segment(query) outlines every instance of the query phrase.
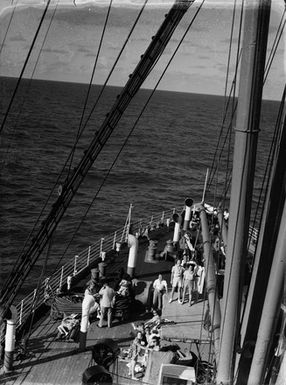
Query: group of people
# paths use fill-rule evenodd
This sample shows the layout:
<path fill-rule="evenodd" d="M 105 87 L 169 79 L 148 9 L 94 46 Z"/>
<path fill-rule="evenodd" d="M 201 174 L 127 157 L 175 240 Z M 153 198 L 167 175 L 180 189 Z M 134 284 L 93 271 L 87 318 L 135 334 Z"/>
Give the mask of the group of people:
<path fill-rule="evenodd" d="M 132 376 L 132 379 L 137 379 L 136 374 L 141 373 L 145 370 L 147 364 L 148 358 L 150 351 L 160 351 L 160 336 L 159 332 L 161 324 L 161 312 L 158 310 L 153 310 L 153 317 L 149 320 L 145 322 L 138 325 L 132 324 L 136 335 L 130 347 L 129 354 L 129 358 L 130 360 L 128 364 L 129 370 L 129 375 Z"/>
<path fill-rule="evenodd" d="M 202 269 L 195 261 L 191 261 L 187 263 L 184 268 L 181 259 L 177 259 L 176 264 L 172 268 L 171 273 L 171 277 L 170 282 L 172 286 L 169 302 L 170 304 L 173 300 L 174 293 L 177 288 L 178 294 L 178 303 L 183 305 L 185 302 L 187 291 L 188 293 L 188 302 L 189 306 L 197 302 L 198 298 L 198 286 L 201 275 Z"/>
<path fill-rule="evenodd" d="M 81 322 L 88 326 L 92 318 L 97 318 L 98 322 L 97 326 L 102 329 L 104 321 L 107 318 L 107 326 L 111 329 L 114 312 L 117 300 L 126 298 L 130 296 L 131 288 L 131 278 L 126 274 L 120 274 L 119 280 L 115 284 L 113 289 L 106 279 L 98 280 L 94 275 L 92 270 L 91 273 L 91 279 L 87 282 L 82 303 L 82 311 Z M 79 316 L 78 314 L 72 314 L 64 318 L 58 328 L 58 334 L 57 338 L 60 339 L 68 337 L 73 328 L 80 323 Z"/>
<path fill-rule="evenodd" d="M 102 329 L 103 325 L 104 319 L 107 318 L 107 325 L 110 329 L 112 326 L 112 322 L 114 309 L 117 301 L 119 297 L 122 298 L 122 297 L 126 298 L 130 296 L 130 289 L 131 283 L 128 277 L 123 277 L 113 290 L 112 288 L 107 280 L 101 281 L 101 285 L 100 289 L 96 283 L 90 282 L 90 283 L 85 292 L 83 303 L 83 309 L 85 301 L 89 309 L 89 315 L 97 311 L 97 317 L 99 318 L 98 327 Z"/>
<path fill-rule="evenodd" d="M 199 295 L 203 290 L 204 273 L 203 272 L 204 261 L 203 250 L 203 241 L 199 229 L 199 219 L 194 215 L 188 231 L 182 230 L 180 239 L 178 243 L 175 247 L 176 253 L 172 253 L 172 257 L 176 257 L 175 265 L 172 267 L 170 280 L 171 288 L 169 303 L 173 303 L 175 291 L 178 291 L 178 303 L 183 304 L 187 301 L 190 306 L 198 301 Z M 222 243 L 219 237 L 219 226 L 217 216 L 211 216 L 210 230 L 212 241 L 213 258 L 216 271 L 218 272 L 225 267 L 225 251 Z M 167 282 L 160 273 L 158 277 L 153 283 L 153 308 L 163 309 L 163 295 L 168 292 L 168 287 Z"/>
<path fill-rule="evenodd" d="M 202 267 L 198 265 L 195 261 L 191 261 L 184 263 L 181 259 L 177 259 L 175 264 L 172 268 L 171 273 L 170 283 L 172 288 L 170 295 L 169 304 L 173 301 L 174 294 L 177 289 L 178 293 L 178 302 L 183 305 L 188 297 L 189 306 L 197 302 L 199 294 L 198 293 L 198 288 L 199 282 L 201 278 Z M 156 309 L 162 310 L 163 306 L 163 295 L 168 292 L 168 285 L 166 279 L 165 281 L 160 273 L 157 279 L 153 283 L 153 308 Z"/>

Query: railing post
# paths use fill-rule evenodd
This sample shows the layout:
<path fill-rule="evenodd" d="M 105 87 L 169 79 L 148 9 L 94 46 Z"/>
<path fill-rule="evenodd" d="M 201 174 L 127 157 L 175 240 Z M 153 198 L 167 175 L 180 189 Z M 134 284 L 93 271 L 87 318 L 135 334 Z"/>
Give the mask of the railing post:
<path fill-rule="evenodd" d="M 101 251 L 101 258 L 104 263 L 106 256 L 106 252 L 105 251 Z"/>
<path fill-rule="evenodd" d="M 167 218 L 166 221 L 166 225 L 169 229 L 170 225 L 171 219 L 169 218 Z"/>
<path fill-rule="evenodd" d="M 87 260 L 87 267 L 90 263 L 90 258 L 91 250 L 91 246 L 88 247 Z"/>
<path fill-rule="evenodd" d="M 116 242 L 116 251 L 118 254 L 118 256 L 121 248 L 121 242 Z"/>
<path fill-rule="evenodd" d="M 71 289 L 72 280 L 72 276 L 69 275 L 67 278 L 67 291 L 70 291 Z"/>
<path fill-rule="evenodd" d="M 100 247 L 100 253 L 99 253 L 101 257 L 101 255 L 103 250 L 103 246 L 104 240 L 106 238 L 101 238 Z"/>
<path fill-rule="evenodd" d="M 161 223 L 164 223 L 165 215 L 165 211 L 163 211 L 162 214 L 161 219 Z"/>
<path fill-rule="evenodd" d="M 64 266 L 62 266 L 61 271 L 60 280 L 59 284 L 59 288 L 61 289 L 63 282 L 64 268 Z"/>
<path fill-rule="evenodd" d="M 113 239 L 113 244 L 112 249 L 114 250 L 116 246 L 114 245 L 116 245 L 117 231 L 115 231 Z"/>
<path fill-rule="evenodd" d="M 128 240 L 128 235 L 130 230 L 131 222 L 132 210 L 133 206 L 134 205 L 130 204 L 128 214 L 124 227 L 121 238 L 121 243 L 129 241 Z M 125 234 L 125 238 L 124 236 Z"/>
<path fill-rule="evenodd" d="M 74 264 L 74 268 L 73 275 L 75 276 L 77 273 L 77 263 L 78 255 L 75 255 Z"/>
<path fill-rule="evenodd" d="M 24 300 L 21 300 L 20 312 L 19 317 L 19 325 L 23 324 L 22 323 L 23 312 Z"/>

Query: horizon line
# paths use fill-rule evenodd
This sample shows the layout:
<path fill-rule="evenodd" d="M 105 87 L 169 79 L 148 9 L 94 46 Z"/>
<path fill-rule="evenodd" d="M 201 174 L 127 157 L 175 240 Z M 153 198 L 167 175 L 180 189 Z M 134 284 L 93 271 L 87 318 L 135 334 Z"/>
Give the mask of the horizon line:
<path fill-rule="evenodd" d="M 182 91 L 167 89 L 156 89 L 155 91 L 163 92 L 178 93 L 187 94 L 202 95 L 219 97 L 223 98 L 227 98 L 229 96 L 227 95 L 211 93 L 196 92 L 190 91 Z M 68 80 L 47 79 L 39 78 L 32 78 L 22 77 L 23 80 L 30 81 L 41 81 L 45 82 L 45 81 L 49 82 L 64 83 L 73 84 L 86 85 L 90 84 L 87 82 L 83 82 Z M 262 100 L 268 101 L 279 102 L 282 100 L 278 98 L 273 98 L 271 99 L 262 97 Z M 14 79 L 18 79 L 18 77 L 14 76 L 0 75 L 0 78 Z M 123 89 L 125 85 L 119 86 L 121 85 L 114 85 L 110 84 L 105 86 L 106 87 L 111 87 Z M 152 88 L 148 87 L 139 87 L 141 88 L 137 91 L 144 90 L 153 90 Z M 100 87 L 104 85 L 102 84 L 99 83 L 95 84 L 91 84 L 94 86 Z M 238 99 L 238 95 L 234 97 Z"/>

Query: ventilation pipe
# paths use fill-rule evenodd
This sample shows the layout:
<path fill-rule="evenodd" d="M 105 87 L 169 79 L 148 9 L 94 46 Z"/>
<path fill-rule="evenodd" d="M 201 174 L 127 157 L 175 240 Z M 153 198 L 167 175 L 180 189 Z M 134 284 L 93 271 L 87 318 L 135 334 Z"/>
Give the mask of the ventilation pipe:
<path fill-rule="evenodd" d="M 182 216 L 176 213 L 174 214 L 173 215 L 173 221 L 175 222 L 174 231 L 173 240 L 174 244 L 179 242 L 180 233 L 180 229 L 182 222 Z"/>
<path fill-rule="evenodd" d="M 133 279 L 137 261 L 138 247 L 138 239 L 132 234 L 128 234 L 128 239 L 129 255 L 127 268 L 127 272 Z"/>
<path fill-rule="evenodd" d="M 191 216 L 191 207 L 193 204 L 193 200 L 191 198 L 187 198 L 185 201 L 185 207 L 186 205 L 185 211 L 184 222 L 183 226 L 183 230 L 187 231 L 189 228 Z"/>
<path fill-rule="evenodd" d="M 4 364 L 4 371 L 5 373 L 13 371 L 13 360 L 15 348 L 15 338 L 16 332 L 17 316 L 17 312 L 16 307 L 12 306 L 10 308 L 12 314 L 11 319 L 8 319 L 6 325 L 5 345 Z"/>

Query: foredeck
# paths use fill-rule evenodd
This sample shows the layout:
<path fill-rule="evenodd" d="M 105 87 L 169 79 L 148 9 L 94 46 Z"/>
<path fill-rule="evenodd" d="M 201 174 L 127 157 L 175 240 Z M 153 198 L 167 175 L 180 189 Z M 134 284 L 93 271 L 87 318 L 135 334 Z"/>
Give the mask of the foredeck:
<path fill-rule="evenodd" d="M 58 341 L 56 340 L 57 328 L 60 322 L 52 319 L 48 316 L 39 323 L 32 333 L 28 345 L 28 350 L 30 357 L 15 360 L 13 372 L 0 375 L 0 382 L 8 385 L 33 384 L 77 385 L 82 383 L 82 374 L 89 366 L 93 365 L 91 347 L 99 340 L 105 338 L 111 338 L 122 348 L 128 348 L 134 338 L 132 334 L 133 328 L 130 322 L 122 323 L 115 319 L 111 328 L 97 328 L 97 321 L 90 324 L 87 337 L 87 346 L 85 351 L 79 351 L 78 343 Z M 197 345 L 196 340 L 202 339 L 206 345 L 209 353 L 210 342 L 208 333 L 201 327 L 204 313 L 204 301 L 189 308 L 188 304 L 180 305 L 175 301 L 169 305 L 165 298 L 162 318 L 172 321 L 172 324 L 166 323 L 162 328 L 162 340 L 164 345 L 173 341 L 184 347 L 186 352 L 192 350 L 199 355 L 204 352 L 196 352 Z M 139 245 L 137 272 L 138 284 L 137 298 L 145 298 L 145 303 L 148 307 L 149 288 L 152 282 L 157 276 L 159 272 L 164 272 L 164 278 L 166 279 L 173 263 L 164 261 L 157 263 L 146 263 L 145 258 L 148 242 L 146 238 L 142 238 Z M 128 375 L 127 362 L 119 360 L 110 369 L 113 374 L 113 384 L 131 385 L 138 382 L 131 379 Z M 108 266 L 108 275 L 116 274 L 121 266 L 126 267 L 129 249 L 125 249 L 117 260 Z M 157 235 L 158 243 L 158 251 L 162 251 L 167 240 L 172 235 L 164 229 L 158 229 L 153 235 Z M 137 320 L 146 320 L 146 314 L 142 313 Z M 133 314 L 132 321 L 136 321 Z"/>

